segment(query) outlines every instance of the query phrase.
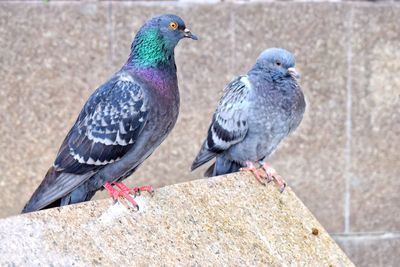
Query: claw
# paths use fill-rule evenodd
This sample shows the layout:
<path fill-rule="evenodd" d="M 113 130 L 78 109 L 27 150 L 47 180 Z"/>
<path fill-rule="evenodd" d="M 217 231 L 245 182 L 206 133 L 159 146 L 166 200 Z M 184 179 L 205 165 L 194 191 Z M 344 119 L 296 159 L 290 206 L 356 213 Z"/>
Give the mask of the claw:
<path fill-rule="evenodd" d="M 262 166 L 265 171 L 267 176 L 270 181 L 274 181 L 274 182 L 278 187 L 281 194 L 284 190 L 286 186 L 286 183 L 282 177 L 277 173 L 275 169 L 270 166 L 269 164 L 265 163 Z"/>
<path fill-rule="evenodd" d="M 146 186 L 139 187 L 139 191 L 147 191 L 152 197 L 154 194 L 154 188 L 150 185 L 144 185 Z"/>
<path fill-rule="evenodd" d="M 131 191 L 132 192 L 134 192 L 135 196 L 137 195 L 141 195 L 141 192 L 145 191 L 149 193 L 153 198 L 154 194 L 154 190 L 152 186 L 150 185 L 144 185 L 146 186 L 136 187 L 132 188 Z"/>
<path fill-rule="evenodd" d="M 129 191 L 120 191 L 122 195 L 126 200 L 132 204 L 135 209 L 136 207 L 137 212 L 139 209 L 139 207 L 136 201 L 132 197 L 129 193 Z"/>
<path fill-rule="evenodd" d="M 281 192 L 282 194 L 285 189 L 287 185 L 284 181 L 284 183 L 283 185 L 280 189 L 279 187 L 280 194 Z"/>

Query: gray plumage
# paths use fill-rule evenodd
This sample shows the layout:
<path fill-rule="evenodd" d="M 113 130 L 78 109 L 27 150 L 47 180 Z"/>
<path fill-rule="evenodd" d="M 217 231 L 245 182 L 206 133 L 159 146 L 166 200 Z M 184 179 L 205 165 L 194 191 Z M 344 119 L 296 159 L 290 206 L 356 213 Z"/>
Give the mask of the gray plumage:
<path fill-rule="evenodd" d="M 153 18 L 145 23 L 136 36 L 133 42 L 131 53 L 128 60 L 121 70 L 114 75 L 91 95 L 80 113 L 75 123 L 62 144 L 55 161 L 42 182 L 24 208 L 23 213 L 51 207 L 71 204 L 89 200 L 107 182 L 111 183 L 120 181 L 132 174 L 136 169 L 156 148 L 166 137 L 175 124 L 179 110 L 179 95 L 174 57 L 174 49 L 179 40 L 186 37 L 197 39 L 186 27 L 182 19 L 174 15 L 162 15 Z"/>
<path fill-rule="evenodd" d="M 272 48 L 266 50 L 260 55 L 252 69 L 244 76 L 239 76 L 228 84 L 214 114 L 208 131 L 208 135 L 192 165 L 192 171 L 215 157 L 216 161 L 206 172 L 205 176 L 214 176 L 237 171 L 242 167 L 246 166 L 246 161 L 264 163 L 276 148 L 283 138 L 295 130 L 301 121 L 305 110 L 305 101 L 294 70 L 295 60 L 292 54 L 283 49 Z"/>

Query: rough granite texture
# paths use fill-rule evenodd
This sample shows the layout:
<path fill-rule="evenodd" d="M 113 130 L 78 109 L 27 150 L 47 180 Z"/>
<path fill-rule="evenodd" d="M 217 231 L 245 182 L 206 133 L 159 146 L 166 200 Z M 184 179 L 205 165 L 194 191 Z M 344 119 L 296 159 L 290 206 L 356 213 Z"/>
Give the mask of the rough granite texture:
<path fill-rule="evenodd" d="M 96 1 L 92 2 L 66 1 L 34 2 L 10 1 L 0 3 L 0 148 L 0 217 L 18 214 L 52 163 L 58 148 L 90 93 L 122 66 L 129 52 L 131 40 L 142 23 L 151 16 L 166 12 L 176 13 L 184 18 L 188 25 L 201 39 L 195 43 L 184 39 L 176 49 L 176 56 L 181 97 L 181 111 L 176 127 L 167 139 L 127 182 L 130 186 L 148 184 L 158 187 L 199 178 L 205 168 L 189 173 L 189 167 L 205 136 L 212 113 L 226 83 L 249 69 L 260 52 L 269 46 L 281 46 L 294 52 L 308 106 L 304 119 L 297 131 L 283 142 L 270 161 L 327 230 L 335 235 L 346 235 L 346 242 L 338 241 L 358 266 L 397 266 L 400 247 L 400 207 L 399 203 L 400 173 L 400 112 L 400 75 L 400 24 L 396 23 L 400 15 L 400 3 L 320 3 L 272 3 L 267 1 L 190 3 L 186 1 L 162 3 L 156 2 Z M 386 232 L 394 236 L 387 243 Z M 378 247 L 373 253 L 367 253 L 368 249 Z M 95 198 L 104 198 L 106 194 L 100 193 Z M 394 244 L 387 249 L 381 244 Z M 355 239 L 354 234 L 366 237 Z"/>
<path fill-rule="evenodd" d="M 111 200 L 103 200 L 44 211 L 0 220 L 0 265 L 17 266 L 23 265 L 88 266 L 94 265 L 113 266 L 177 266 L 245 266 L 354 266 L 344 253 L 289 187 L 282 195 L 272 184 L 265 186 L 260 185 L 251 174 L 234 174 L 169 186 L 157 190 L 154 197 L 143 195 L 139 197 L 140 212 L 134 212 L 120 203 L 113 205 Z"/>
<path fill-rule="evenodd" d="M 366 266 L 399 266 L 398 257 L 400 254 L 400 232 L 395 233 L 362 234 L 344 235 L 335 235 L 334 238 L 351 259 L 353 259 L 354 264 L 361 267 Z"/>
<path fill-rule="evenodd" d="M 353 113 L 352 119 L 351 162 L 351 215 L 352 221 L 351 230 L 358 232 L 379 231 L 400 231 L 400 216 L 392 216 L 400 213 L 400 152 L 400 74 L 400 23 L 392 23 L 400 17 L 400 4 L 396 8 L 374 7 L 366 6 L 354 11 L 354 33 L 352 38 L 353 48 L 353 61 L 358 63 L 353 65 L 352 72 L 357 79 L 353 79 L 352 87 L 353 95 L 352 99 Z"/>

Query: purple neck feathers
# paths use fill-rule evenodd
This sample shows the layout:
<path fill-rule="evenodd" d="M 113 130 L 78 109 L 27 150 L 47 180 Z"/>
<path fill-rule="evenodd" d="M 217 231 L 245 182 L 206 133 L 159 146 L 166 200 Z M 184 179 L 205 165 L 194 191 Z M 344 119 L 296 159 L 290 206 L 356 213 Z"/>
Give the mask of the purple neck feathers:
<path fill-rule="evenodd" d="M 142 80 L 153 86 L 156 91 L 166 96 L 174 94 L 178 89 L 176 71 L 174 67 L 172 71 L 167 68 L 163 68 L 143 67 L 138 68 L 131 65 L 126 65 L 123 69 L 133 74 Z"/>

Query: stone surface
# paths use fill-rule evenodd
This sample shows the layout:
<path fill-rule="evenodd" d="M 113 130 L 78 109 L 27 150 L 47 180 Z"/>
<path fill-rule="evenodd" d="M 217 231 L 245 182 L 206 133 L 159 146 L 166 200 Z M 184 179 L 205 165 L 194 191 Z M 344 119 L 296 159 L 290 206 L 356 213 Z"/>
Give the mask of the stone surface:
<path fill-rule="evenodd" d="M 125 2 L 71 3 L 67 1 L 44 3 L 15 3 L 11 1 L 0 5 L 0 129 L 0 185 L 1 217 L 17 214 L 41 180 L 53 160 L 59 146 L 88 96 L 92 92 L 125 62 L 133 36 L 143 22 L 150 16 L 164 12 L 173 12 L 182 16 L 194 33 L 199 35 L 200 41 L 183 40 L 176 49 L 176 55 L 181 96 L 181 113 L 176 128 L 160 147 L 126 183 L 130 185 L 152 184 L 157 187 L 198 178 L 204 169 L 189 174 L 189 167 L 205 135 L 212 113 L 226 83 L 237 75 L 245 73 L 263 49 L 270 46 L 283 46 L 295 52 L 308 105 L 304 120 L 297 131 L 282 144 L 270 162 L 281 173 L 319 220 L 330 232 L 339 233 L 344 231 L 345 194 L 350 192 L 350 226 L 349 231 L 399 231 L 399 167 L 399 112 L 399 61 L 399 26 L 395 23 L 400 15 L 399 5 L 391 3 L 206 3 L 129 3 Z M 376 249 L 377 253 L 349 253 L 357 262 L 387 258 L 392 259 L 392 250 Z M 351 180 L 351 191 L 345 192 L 344 180 Z M 345 132 L 350 117 L 352 131 Z M 345 114 L 350 102 L 352 114 Z M 100 193 L 97 199 L 106 196 Z"/>
<path fill-rule="evenodd" d="M 399 264 L 398 255 L 400 255 L 400 234 L 384 234 L 373 234 L 342 236 L 334 236 L 334 238 L 346 253 L 352 260 L 356 266 L 363 267 L 397 267 Z"/>
<path fill-rule="evenodd" d="M 157 190 L 154 197 L 144 196 L 139 197 L 141 212 L 134 212 L 121 204 L 111 205 L 111 199 L 43 211 L 0 220 L 0 255 L 0 265 L 36 265 L 77 266 L 100 265 L 106 266 L 121 265 L 159 265 L 174 266 L 178 265 L 203 266 L 219 265 L 312 266 L 316 264 L 326 266 L 354 266 L 324 229 L 289 188 L 281 194 L 273 185 L 262 186 L 249 174 L 242 173 L 223 177 L 218 177 L 170 186 Z"/>
<path fill-rule="evenodd" d="M 351 161 L 351 230 L 356 232 L 377 231 L 400 231 L 400 217 L 393 214 L 400 214 L 400 196 L 399 192 L 400 184 L 400 141 L 400 75 L 400 25 L 394 22 L 400 15 L 400 6 L 394 6 L 390 8 L 386 6 L 377 7 L 361 6 L 354 10 L 352 42 L 352 82 L 352 118 Z"/>

